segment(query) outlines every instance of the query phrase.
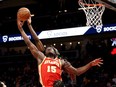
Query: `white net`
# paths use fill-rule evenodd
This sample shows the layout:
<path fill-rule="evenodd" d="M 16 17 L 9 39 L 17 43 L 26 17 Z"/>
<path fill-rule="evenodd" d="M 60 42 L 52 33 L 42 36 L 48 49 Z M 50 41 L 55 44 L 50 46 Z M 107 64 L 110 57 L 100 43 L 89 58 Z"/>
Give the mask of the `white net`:
<path fill-rule="evenodd" d="M 116 4 L 116 0 L 108 0 L 108 1 Z"/>
<path fill-rule="evenodd" d="M 98 25 L 102 26 L 103 25 L 102 20 L 102 15 L 105 9 L 105 6 L 92 0 L 79 0 L 79 5 L 82 7 L 78 10 L 83 10 L 85 13 L 87 22 L 86 23 L 87 26 L 98 26 Z"/>

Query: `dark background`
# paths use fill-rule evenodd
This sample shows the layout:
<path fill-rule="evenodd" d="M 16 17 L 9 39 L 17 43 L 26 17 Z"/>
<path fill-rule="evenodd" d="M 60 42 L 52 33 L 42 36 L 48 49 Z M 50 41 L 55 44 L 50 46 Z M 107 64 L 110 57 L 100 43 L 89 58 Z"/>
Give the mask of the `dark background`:
<path fill-rule="evenodd" d="M 17 12 L 20 7 L 26 7 L 30 9 L 31 13 L 35 15 L 32 19 L 32 23 L 35 30 L 36 31 L 40 31 L 44 30 L 55 29 L 71 27 L 85 26 L 86 22 L 86 20 L 85 13 L 81 10 L 79 10 L 77 9 L 81 7 L 78 4 L 78 0 L 66 0 L 63 9 L 66 9 L 67 11 L 68 12 L 63 12 L 59 13 L 58 11 L 62 9 L 61 8 L 59 5 L 60 0 L 27 0 L 20 0 L 22 1 L 16 0 L 2 0 L 4 1 L 0 1 L 0 33 L 1 35 L 8 34 L 12 34 L 19 33 L 18 28 L 17 30 L 16 20 L 16 16 Z M 106 8 L 102 17 L 103 24 L 112 24 L 116 23 L 116 12 Z M 26 30 L 27 32 L 29 31 L 27 30 Z"/>

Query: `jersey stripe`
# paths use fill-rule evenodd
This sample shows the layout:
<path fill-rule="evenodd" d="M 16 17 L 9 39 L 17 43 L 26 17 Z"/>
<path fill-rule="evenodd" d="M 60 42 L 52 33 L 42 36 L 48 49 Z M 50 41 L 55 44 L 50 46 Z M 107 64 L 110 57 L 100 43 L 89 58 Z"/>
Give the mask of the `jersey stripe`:
<path fill-rule="evenodd" d="M 42 86 L 43 87 L 45 87 L 43 84 L 41 73 L 42 73 L 41 70 L 42 63 L 45 61 L 46 57 L 45 57 L 39 66 L 39 70 L 40 82 Z"/>

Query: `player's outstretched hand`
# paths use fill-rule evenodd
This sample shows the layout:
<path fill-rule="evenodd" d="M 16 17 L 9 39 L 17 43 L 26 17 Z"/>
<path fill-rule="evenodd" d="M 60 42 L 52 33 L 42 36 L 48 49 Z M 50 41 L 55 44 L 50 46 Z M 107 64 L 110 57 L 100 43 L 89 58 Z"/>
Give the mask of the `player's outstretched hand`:
<path fill-rule="evenodd" d="M 90 62 L 91 64 L 91 66 L 99 66 L 100 67 L 103 63 L 103 59 L 99 58 L 96 59 Z"/>
<path fill-rule="evenodd" d="M 17 23 L 18 29 L 21 29 L 24 24 L 24 21 L 19 21 L 21 20 L 17 19 Z"/>

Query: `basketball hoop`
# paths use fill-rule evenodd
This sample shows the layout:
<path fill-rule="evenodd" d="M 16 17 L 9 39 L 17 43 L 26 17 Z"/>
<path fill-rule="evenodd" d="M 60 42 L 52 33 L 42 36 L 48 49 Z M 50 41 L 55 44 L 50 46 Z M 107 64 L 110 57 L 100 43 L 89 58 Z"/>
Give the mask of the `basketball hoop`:
<path fill-rule="evenodd" d="M 85 13 L 87 22 L 86 23 L 87 26 L 102 26 L 103 25 L 102 22 L 102 15 L 105 9 L 105 6 L 104 5 L 94 1 L 95 0 L 79 0 L 79 2 L 78 2 L 81 7 L 80 9 L 79 7 L 79 10 L 83 10 Z"/>

